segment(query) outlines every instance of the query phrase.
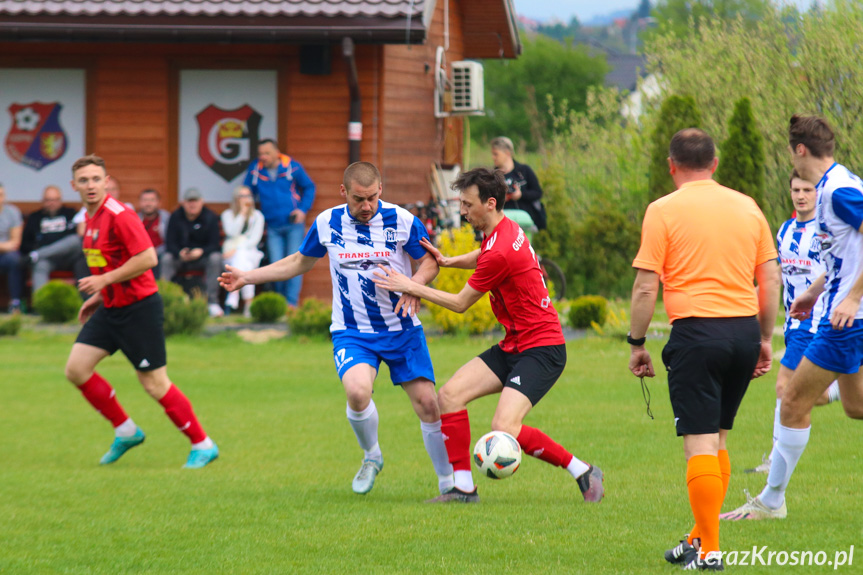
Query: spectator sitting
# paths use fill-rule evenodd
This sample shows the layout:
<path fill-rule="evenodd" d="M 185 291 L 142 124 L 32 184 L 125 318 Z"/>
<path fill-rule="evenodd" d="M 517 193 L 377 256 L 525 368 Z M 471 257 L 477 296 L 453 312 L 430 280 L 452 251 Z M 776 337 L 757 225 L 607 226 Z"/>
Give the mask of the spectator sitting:
<path fill-rule="evenodd" d="M 495 168 L 504 172 L 506 182 L 509 187 L 504 208 L 506 210 L 522 210 L 528 213 L 531 217 L 535 226 L 540 230 L 545 229 L 547 221 L 545 209 L 541 202 L 543 191 L 535 174 L 530 166 L 516 162 L 513 157 L 514 149 L 512 141 L 506 137 L 499 137 L 492 140 L 491 145 L 493 163 Z"/>
<path fill-rule="evenodd" d="M 32 288 L 34 294 L 49 281 L 51 272 L 58 270 L 73 271 L 77 281 L 90 275 L 83 255 L 81 238 L 77 233 L 77 225 L 75 221 L 76 210 L 62 205 L 61 190 L 55 186 L 48 186 L 43 190 L 42 208 L 28 216 L 23 232 L 21 246 L 21 254 L 26 254 L 32 267 Z"/>
<path fill-rule="evenodd" d="M 243 271 L 249 271 L 257 268 L 264 254 L 258 248 L 264 229 L 264 215 L 255 208 L 252 192 L 247 186 L 241 186 L 235 189 L 231 206 L 221 214 L 222 228 L 225 234 L 222 251 L 225 263 Z M 225 305 L 227 313 L 239 308 L 239 299 L 242 294 L 245 317 L 250 317 L 250 303 L 255 294 L 255 284 L 248 284 L 237 291 L 233 291 L 228 294 Z"/>
<path fill-rule="evenodd" d="M 10 313 L 20 311 L 22 284 L 19 249 L 21 242 L 23 223 L 21 212 L 15 205 L 5 203 L 5 189 L 0 183 L 0 273 L 5 273 L 7 277 L 8 288 L 10 300 L 9 309 Z"/>
<path fill-rule="evenodd" d="M 169 212 L 161 208 L 161 200 L 159 192 L 154 189 L 145 189 L 139 194 L 138 214 L 153 244 L 160 262 L 153 270 L 154 275 L 156 279 L 160 279 L 161 261 L 166 250 L 165 240 L 170 216 Z"/>
<path fill-rule="evenodd" d="M 174 281 L 177 274 L 195 270 L 204 271 L 205 281 L 210 315 L 214 317 L 222 316 L 223 312 L 218 303 L 219 289 L 218 278 L 222 269 L 222 260 L 220 250 L 220 238 L 219 219 L 209 208 L 205 207 L 201 192 L 193 187 L 185 191 L 182 204 L 170 216 L 165 243 L 166 249 L 161 262 L 163 278 Z"/>

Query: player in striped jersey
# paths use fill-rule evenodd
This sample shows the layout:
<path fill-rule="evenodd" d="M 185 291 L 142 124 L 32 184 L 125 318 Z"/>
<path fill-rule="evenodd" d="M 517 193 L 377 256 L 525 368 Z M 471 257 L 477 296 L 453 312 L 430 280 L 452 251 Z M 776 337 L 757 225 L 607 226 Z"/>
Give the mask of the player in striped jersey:
<path fill-rule="evenodd" d="M 329 255 L 333 290 L 332 333 L 335 365 L 347 396 L 347 418 L 364 453 L 363 464 L 353 480 L 353 490 L 360 494 L 369 493 L 384 463 L 378 440 L 378 413 L 372 397 L 373 385 L 382 360 L 389 366 L 393 384 L 404 388 L 420 421 L 424 443 L 438 477 L 439 490 L 442 494 L 453 486 L 452 467 L 449 463 L 441 432 L 441 420 L 434 387 L 434 374 L 422 326 L 416 315 L 419 299 L 407 295 L 400 297 L 375 286 L 372 277 L 379 264 L 385 264 L 408 274 L 412 269 L 412 260 L 418 263 L 412 279 L 424 284 L 432 280 L 439 271 L 435 258 L 422 247 L 419 240 L 429 237 L 424 225 L 407 210 L 381 200 L 382 188 L 380 173 L 373 164 L 358 161 L 346 169 L 340 192 L 346 203 L 324 211 L 315 219 L 298 252 L 262 268 L 245 272 L 229 266 L 219 281 L 228 291 L 235 291 L 244 285 L 286 280 L 308 272 L 323 255 Z M 396 309 L 406 311 L 399 316 Z"/>
<path fill-rule="evenodd" d="M 817 183 L 816 217 L 818 228 L 818 246 L 826 272 L 793 301 L 789 313 L 798 319 L 808 318 L 822 293 L 825 300 L 822 320 L 797 369 L 783 391 L 779 426 L 766 486 L 762 492 L 734 511 L 720 516 L 727 520 L 783 518 L 787 516 L 785 493 L 795 468 L 808 443 L 811 429 L 810 417 L 812 408 L 834 379 L 838 379 L 844 411 L 849 418 L 863 419 L 863 372 L 859 369 L 863 358 L 863 310 L 860 305 L 863 298 L 863 181 L 834 160 L 835 136 L 826 121 L 818 117 L 794 115 L 789 122 L 789 146 L 793 165 L 802 178 Z"/>
<path fill-rule="evenodd" d="M 813 183 L 801 178 L 795 169 L 790 178 L 790 192 L 796 215 L 781 226 L 777 236 L 777 243 L 781 266 L 784 289 L 784 302 L 785 315 L 784 332 L 786 351 L 781 361 L 776 386 L 776 405 L 774 415 L 773 440 L 775 444 L 780 423 L 780 411 L 782 392 L 799 364 L 805 350 L 814 336 L 823 314 L 825 301 L 823 297 L 819 297 L 810 316 L 801 320 L 791 316 L 790 309 L 795 297 L 805 292 L 824 272 L 817 237 L 817 223 L 815 219 L 816 191 Z M 838 382 L 834 381 L 815 405 L 825 405 L 839 399 Z M 766 457 L 759 466 L 745 472 L 768 473 L 770 466 L 771 457 Z"/>

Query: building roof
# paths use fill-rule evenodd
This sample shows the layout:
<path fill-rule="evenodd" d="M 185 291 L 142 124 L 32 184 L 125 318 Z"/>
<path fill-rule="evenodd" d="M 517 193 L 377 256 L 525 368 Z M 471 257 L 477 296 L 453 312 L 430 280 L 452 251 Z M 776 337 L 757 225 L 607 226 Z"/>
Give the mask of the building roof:
<path fill-rule="evenodd" d="M 256 16 L 355 17 L 398 18 L 410 15 L 422 16 L 427 1 L 423 0 L 0 0 L 0 14 L 17 15 L 60 15 L 93 16 L 118 15 L 133 16 L 181 15 L 186 16 Z"/>
<path fill-rule="evenodd" d="M 288 42 L 335 41 L 349 35 L 357 41 L 388 43 L 418 43 L 424 41 L 434 10 L 435 0 L 0 0 L 0 37 L 13 40 L 110 41 L 223 41 L 246 42 L 279 41 Z"/>

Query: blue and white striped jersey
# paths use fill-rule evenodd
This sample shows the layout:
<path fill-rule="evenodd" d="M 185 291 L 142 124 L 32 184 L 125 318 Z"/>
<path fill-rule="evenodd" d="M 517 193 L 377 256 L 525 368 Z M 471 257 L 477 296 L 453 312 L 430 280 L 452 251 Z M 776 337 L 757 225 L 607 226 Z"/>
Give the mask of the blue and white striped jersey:
<path fill-rule="evenodd" d="M 809 318 L 801 321 L 793 318 L 789 315 L 789 309 L 795 298 L 803 292 L 825 271 L 821 259 L 819 248 L 820 242 L 817 238 L 818 224 L 814 218 L 805 222 L 799 222 L 793 217 L 781 226 L 777 235 L 777 243 L 784 287 L 785 331 L 799 329 L 815 333 L 824 311 L 825 298 L 823 293 L 817 301 Z"/>
<path fill-rule="evenodd" d="M 416 317 L 403 317 L 393 311 L 400 296 L 376 286 L 372 279 L 379 263 L 384 264 L 407 276 L 412 276 L 410 257 L 417 260 L 428 253 L 419 242 L 422 237 L 428 238 L 427 230 L 420 220 L 402 207 L 379 200 L 377 212 L 368 223 L 361 223 L 351 216 L 346 204 L 328 209 L 318 215 L 306 236 L 300 249 L 303 255 L 320 258 L 328 253 L 333 287 L 333 303 L 331 331 L 354 330 L 365 333 L 378 333 L 404 330 L 421 324 Z"/>
<path fill-rule="evenodd" d="M 818 195 L 816 211 L 819 228 L 818 238 L 823 263 L 826 269 L 825 295 L 826 299 L 824 317 L 829 319 L 833 310 L 849 293 L 853 284 L 863 269 L 863 235 L 858 231 L 863 221 L 863 183 L 860 178 L 838 163 L 834 163 L 821 179 L 816 187 Z M 856 314 L 855 319 L 863 319 L 863 305 Z"/>

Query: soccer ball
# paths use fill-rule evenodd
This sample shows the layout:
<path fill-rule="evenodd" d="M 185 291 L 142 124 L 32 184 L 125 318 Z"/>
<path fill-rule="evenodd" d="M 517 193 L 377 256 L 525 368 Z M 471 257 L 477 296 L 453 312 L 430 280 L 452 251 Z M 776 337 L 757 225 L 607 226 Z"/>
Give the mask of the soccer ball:
<path fill-rule="evenodd" d="M 519 443 L 512 435 L 501 431 L 493 431 L 482 436 L 476 444 L 474 450 L 474 461 L 480 472 L 492 479 L 503 479 L 512 476 L 520 465 L 522 453 Z"/>

